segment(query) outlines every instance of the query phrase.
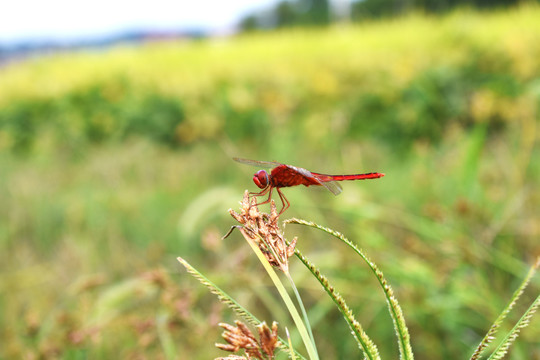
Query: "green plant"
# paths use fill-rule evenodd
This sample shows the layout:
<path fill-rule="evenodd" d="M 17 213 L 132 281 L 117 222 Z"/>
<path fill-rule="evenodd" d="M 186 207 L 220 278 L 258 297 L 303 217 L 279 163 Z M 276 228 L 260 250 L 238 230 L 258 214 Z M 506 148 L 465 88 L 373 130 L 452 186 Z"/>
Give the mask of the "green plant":
<path fill-rule="evenodd" d="M 257 256 L 274 283 L 299 330 L 310 359 L 319 359 L 314 338 L 310 328 L 308 316 L 289 269 L 289 259 L 293 254 L 306 266 L 338 308 L 352 332 L 353 337 L 361 350 L 365 359 L 376 360 L 381 358 L 376 345 L 363 329 L 344 299 L 319 269 L 304 256 L 297 247 L 296 237 L 290 243 L 286 241 L 278 225 L 279 218 L 274 202 L 271 201 L 271 214 L 260 213 L 254 198 L 250 198 L 246 190 L 243 200 L 241 212 L 237 213 L 231 209 L 230 214 L 242 225 L 233 227 L 226 237 L 237 227 Z M 367 264 L 379 283 L 387 302 L 389 313 L 393 321 L 399 348 L 400 358 L 410 360 L 414 358 L 404 314 L 390 285 L 377 265 L 369 259 L 366 253 L 340 233 L 314 223 L 293 218 L 285 221 L 284 224 L 298 224 L 314 228 L 329 234 L 343 242 Z M 540 258 L 538 258 L 504 310 L 497 319 L 472 355 L 470 360 L 477 360 L 490 342 L 494 340 L 498 329 L 505 318 L 523 293 L 540 264 Z M 219 300 L 231 307 L 237 314 L 257 326 L 265 326 L 233 299 L 206 278 L 182 258 L 177 259 L 200 281 L 218 296 Z M 501 359 L 519 335 L 519 331 L 528 325 L 530 320 L 540 303 L 540 294 L 533 302 L 513 328 L 508 333 L 488 359 Z M 253 356 L 253 342 L 237 341 L 235 346 L 220 346 L 222 350 L 233 351 L 244 350 L 248 359 L 250 355 L 257 359 L 273 359 L 273 353 L 257 352 L 258 356 Z M 277 269 L 284 273 L 296 297 L 298 306 L 302 312 L 303 320 L 299 315 L 299 311 L 290 298 L 282 282 L 274 269 Z M 231 330 L 246 334 L 247 330 L 238 330 L 228 325 L 224 336 L 231 345 Z M 293 349 L 289 349 L 292 358 L 299 355 Z M 282 348 L 284 341 L 280 340 Z"/>

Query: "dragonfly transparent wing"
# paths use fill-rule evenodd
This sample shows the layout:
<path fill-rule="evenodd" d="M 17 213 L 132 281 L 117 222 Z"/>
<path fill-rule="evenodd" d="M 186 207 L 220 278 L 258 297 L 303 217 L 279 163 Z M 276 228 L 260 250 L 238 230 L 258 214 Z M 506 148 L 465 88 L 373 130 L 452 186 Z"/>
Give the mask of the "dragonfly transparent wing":
<path fill-rule="evenodd" d="M 339 195 L 342 191 L 342 187 L 341 186 L 338 182 L 334 181 L 321 181 L 317 176 L 313 176 L 319 180 L 320 184 L 326 188 L 330 191 L 335 195 Z"/>
<path fill-rule="evenodd" d="M 273 161 L 264 161 L 252 160 L 234 157 L 233 160 L 234 160 L 240 163 L 249 165 L 257 167 L 269 168 L 273 168 L 277 166 L 282 165 L 281 163 Z"/>

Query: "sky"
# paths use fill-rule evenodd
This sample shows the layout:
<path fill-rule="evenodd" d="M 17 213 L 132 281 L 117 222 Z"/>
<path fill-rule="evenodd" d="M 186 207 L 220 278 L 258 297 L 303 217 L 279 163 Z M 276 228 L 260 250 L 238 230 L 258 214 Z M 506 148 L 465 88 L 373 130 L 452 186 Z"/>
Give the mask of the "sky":
<path fill-rule="evenodd" d="M 85 1 L 63 0 L 1 0 L 0 5 L 0 44 L 6 44 L 32 40 L 70 40 L 97 37 L 121 31 L 144 28 L 157 30 L 176 29 L 200 29 L 216 32 L 231 30 L 242 16 L 254 10 L 265 8 L 277 3 L 277 0 L 119 0 L 99 0 Z"/>

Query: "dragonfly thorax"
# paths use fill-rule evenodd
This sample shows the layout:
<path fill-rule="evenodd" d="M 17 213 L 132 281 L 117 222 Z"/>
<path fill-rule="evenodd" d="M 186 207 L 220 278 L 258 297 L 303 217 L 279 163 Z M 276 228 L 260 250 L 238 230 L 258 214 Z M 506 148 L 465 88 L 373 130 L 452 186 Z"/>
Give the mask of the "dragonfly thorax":
<path fill-rule="evenodd" d="M 258 172 L 254 174 L 253 181 L 258 187 L 262 189 L 266 188 L 269 184 L 269 177 L 268 173 L 264 170 L 259 170 Z"/>

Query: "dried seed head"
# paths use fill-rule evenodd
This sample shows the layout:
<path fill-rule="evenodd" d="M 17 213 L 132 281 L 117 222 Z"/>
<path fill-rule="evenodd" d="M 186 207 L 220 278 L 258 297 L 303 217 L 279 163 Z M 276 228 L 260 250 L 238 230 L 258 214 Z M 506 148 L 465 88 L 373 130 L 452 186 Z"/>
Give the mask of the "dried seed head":
<path fill-rule="evenodd" d="M 254 342 L 256 342 L 256 338 L 255 337 L 252 333 L 250 329 L 244 324 L 240 321 L 236 320 L 235 323 L 237 327 L 241 332 L 243 335 L 249 338 Z"/>
<path fill-rule="evenodd" d="M 275 202 L 271 200 L 271 210 L 270 214 L 262 213 L 258 209 L 255 198 L 250 198 L 247 190 L 241 203 L 241 212 L 237 213 L 230 208 L 229 212 L 239 223 L 243 225 L 240 229 L 245 238 L 256 243 L 271 265 L 278 267 L 283 271 L 288 271 L 288 258 L 293 255 L 296 243 L 296 237 L 288 246 L 278 225 L 279 216 L 276 207 Z"/>
<path fill-rule="evenodd" d="M 221 358 L 215 359 L 249 359 L 253 358 L 258 359 L 273 359 L 275 349 L 280 345 L 277 334 L 277 322 L 273 323 L 271 331 L 264 322 L 257 326 L 259 334 L 259 340 L 257 340 L 249 328 L 243 323 L 239 321 L 235 321 L 236 327 L 222 322 L 218 325 L 225 329 L 222 336 L 229 344 L 214 344 L 220 349 L 231 352 L 236 352 L 241 349 L 244 350 L 246 357 L 231 355 L 226 358 Z"/>
<path fill-rule="evenodd" d="M 272 326 L 272 330 L 270 330 L 265 322 L 264 322 L 257 326 L 259 333 L 260 343 L 263 351 L 271 358 L 274 356 L 274 351 L 279 345 L 278 337 L 277 332 L 278 328 L 277 327 L 277 322 L 273 322 Z"/>
<path fill-rule="evenodd" d="M 226 351 L 236 352 L 242 349 L 245 351 L 248 356 L 252 356 L 258 359 L 262 359 L 262 355 L 260 351 L 260 347 L 256 339 L 249 329 L 249 328 L 239 321 L 235 321 L 237 327 L 225 323 L 221 323 L 218 325 L 225 329 L 222 336 L 229 344 L 216 344 L 216 347 Z"/>

